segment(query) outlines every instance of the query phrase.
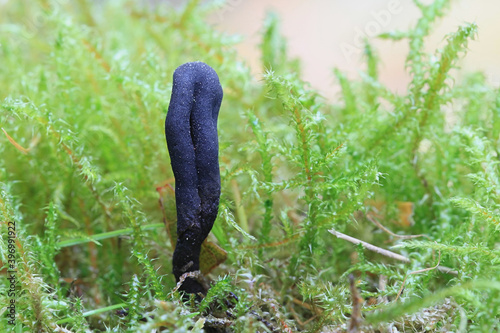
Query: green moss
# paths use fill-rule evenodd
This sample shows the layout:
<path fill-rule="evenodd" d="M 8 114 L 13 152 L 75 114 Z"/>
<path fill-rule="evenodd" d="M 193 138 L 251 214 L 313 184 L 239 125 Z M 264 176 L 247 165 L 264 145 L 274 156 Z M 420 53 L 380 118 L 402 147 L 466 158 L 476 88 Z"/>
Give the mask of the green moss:
<path fill-rule="evenodd" d="M 15 331 L 55 332 L 62 327 L 72 332 L 97 331 L 149 332 L 154 329 L 201 332 L 204 326 L 221 330 L 230 325 L 234 332 L 305 330 L 311 332 L 346 329 L 353 308 L 348 276 L 353 273 L 362 298 L 363 330 L 368 332 L 396 327 L 400 330 L 489 332 L 500 329 L 499 267 L 500 219 L 499 127 L 500 91 L 488 84 L 483 73 L 470 73 L 455 81 L 455 71 L 478 27 L 467 23 L 445 37 L 441 49 L 429 55 L 423 49 L 435 22 L 446 13 L 450 1 L 442 0 L 425 5 L 415 1 L 423 14 L 412 29 L 379 36 L 410 45 L 405 65 L 412 77 L 405 93 L 397 95 L 380 82 L 379 56 L 369 40 L 365 45 L 366 73 L 352 81 L 337 68 L 332 73 L 341 88 L 338 100 L 328 101 L 301 79 L 299 61 L 288 58 L 285 39 L 279 34 L 279 18 L 271 13 L 263 23 L 261 54 L 262 81 L 255 80 L 234 51 L 237 38 L 220 34 L 204 21 L 214 5 L 191 1 L 179 10 L 162 5 L 154 10 L 127 0 L 101 1 L 21 0 L 2 4 L 0 38 L 0 209 L 0 259 L 5 272 L 9 262 L 9 221 L 16 222 L 15 260 L 17 275 Z M 219 118 L 220 160 L 223 187 L 220 212 L 210 239 L 228 251 L 228 259 L 208 276 L 216 282 L 203 303 L 181 302 L 171 271 L 172 247 L 162 221 L 175 222 L 173 182 L 163 131 L 171 91 L 173 70 L 186 61 L 204 60 L 218 72 L 225 94 Z M 331 235 L 330 228 L 407 257 L 409 264 L 381 255 Z M 10 302 L 7 274 L 0 275 L 0 305 Z M 1 308 L 0 332 L 13 328 Z M 425 234 L 426 239 L 405 239 L 397 236 Z M 451 268 L 453 275 L 431 267 L 438 265 Z M 370 221 L 381 223 L 390 233 Z"/>

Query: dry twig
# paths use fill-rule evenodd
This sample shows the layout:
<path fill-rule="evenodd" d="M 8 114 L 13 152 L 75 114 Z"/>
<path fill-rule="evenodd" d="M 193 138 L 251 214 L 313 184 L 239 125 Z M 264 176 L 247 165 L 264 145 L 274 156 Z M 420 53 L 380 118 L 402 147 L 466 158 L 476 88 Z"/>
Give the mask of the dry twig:
<path fill-rule="evenodd" d="M 356 245 L 361 244 L 368 250 L 378 253 L 387 257 L 407 263 L 409 263 L 412 261 L 406 257 L 388 250 L 384 249 L 363 241 L 336 231 L 334 229 L 330 229 L 329 232 L 338 238 L 345 240 L 352 243 Z M 437 269 L 441 272 L 448 274 L 454 275 L 458 275 L 458 272 L 448 267 L 442 266 L 437 266 Z"/>
<path fill-rule="evenodd" d="M 362 321 L 361 312 L 361 306 L 363 302 L 363 298 L 361 297 L 355 283 L 354 275 L 350 274 L 349 277 L 351 297 L 352 297 L 353 308 L 352 308 L 350 324 L 347 333 L 356 333 L 360 332 L 360 326 Z"/>
<path fill-rule="evenodd" d="M 414 235 L 400 235 L 396 234 L 381 224 L 375 217 L 371 216 L 371 214 L 366 214 L 366 218 L 371 222 L 384 231 L 394 237 L 396 237 L 402 239 L 411 239 L 415 238 L 424 237 L 430 239 L 432 239 L 430 237 L 424 234 Z"/>
<path fill-rule="evenodd" d="M 435 266 L 428 268 L 415 271 L 411 272 L 406 275 L 404 279 L 401 287 L 395 299 L 396 302 L 399 298 L 404 288 L 404 286 L 408 276 L 413 274 L 417 274 L 432 270 L 433 270 L 440 267 L 439 265 L 441 258 L 441 252 L 439 252 L 439 255 L 438 262 Z"/>

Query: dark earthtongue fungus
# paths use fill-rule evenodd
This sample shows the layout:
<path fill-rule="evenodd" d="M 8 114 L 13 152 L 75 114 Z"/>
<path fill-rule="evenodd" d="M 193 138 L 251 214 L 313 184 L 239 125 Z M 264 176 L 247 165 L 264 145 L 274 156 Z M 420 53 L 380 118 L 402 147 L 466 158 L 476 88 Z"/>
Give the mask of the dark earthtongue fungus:
<path fill-rule="evenodd" d="M 165 133 L 173 171 L 175 179 L 175 191 L 177 214 L 177 241 L 173 257 L 173 273 L 178 283 L 183 274 L 200 270 L 200 248 L 212 228 L 218 212 L 220 193 L 220 175 L 218 157 L 217 119 L 223 96 L 223 92 L 216 72 L 207 64 L 200 62 L 191 62 L 179 66 L 175 71 L 173 77 L 173 88 L 169 107 L 165 123 Z M 187 277 L 179 289 L 187 293 L 205 294 L 206 290 L 195 278 Z"/>

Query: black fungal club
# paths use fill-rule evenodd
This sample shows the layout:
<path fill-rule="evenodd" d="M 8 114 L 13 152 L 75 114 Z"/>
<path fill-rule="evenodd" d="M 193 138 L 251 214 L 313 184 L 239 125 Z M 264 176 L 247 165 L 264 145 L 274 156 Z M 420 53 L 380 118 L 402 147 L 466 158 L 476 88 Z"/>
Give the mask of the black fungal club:
<path fill-rule="evenodd" d="M 210 66 L 201 62 L 191 62 L 179 66 L 174 72 L 172 93 L 165 124 L 165 134 L 175 180 L 175 193 L 177 213 L 177 241 L 173 257 L 173 273 L 178 283 L 183 273 L 199 271 L 199 259 L 201 246 L 212 228 L 218 212 L 220 193 L 220 175 L 218 157 L 217 119 L 223 96 L 223 91 L 216 73 Z M 205 288 L 194 278 L 187 278 L 179 289 L 185 292 L 197 294 L 206 292 Z"/>

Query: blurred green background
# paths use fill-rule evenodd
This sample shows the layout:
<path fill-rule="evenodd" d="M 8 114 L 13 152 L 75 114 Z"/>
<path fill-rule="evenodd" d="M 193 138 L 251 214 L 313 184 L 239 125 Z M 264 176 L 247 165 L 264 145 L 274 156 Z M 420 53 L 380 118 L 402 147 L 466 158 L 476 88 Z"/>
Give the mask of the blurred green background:
<path fill-rule="evenodd" d="M 359 36 L 374 37 L 376 33 L 397 30 L 405 31 L 414 25 L 421 14 L 412 0 L 359 0 L 353 1 L 331 0 L 251 0 L 229 0 L 225 6 L 211 16 L 210 20 L 219 30 L 232 34 L 240 34 L 244 39 L 237 47 L 241 56 L 247 60 L 256 75 L 260 72 L 259 54 L 260 32 L 267 11 L 272 10 L 278 12 L 282 23 L 281 29 L 288 42 L 289 56 L 301 58 L 304 79 L 330 99 L 336 96 L 339 88 L 334 86 L 334 81 L 331 69 L 336 67 L 345 72 L 352 78 L 357 76 L 361 65 L 362 47 Z M 444 45 L 443 35 L 453 31 L 464 22 L 476 22 L 479 28 L 478 39 L 470 43 L 467 57 L 462 60 L 463 73 L 478 71 L 483 71 L 494 86 L 500 86 L 500 63 L 497 58 L 500 53 L 500 40 L 498 14 L 500 10 L 500 1 L 492 0 L 454 0 L 446 16 L 437 22 L 426 44 L 426 50 L 430 52 Z M 404 67 L 404 62 L 409 49 L 407 43 L 397 43 L 387 40 L 370 39 L 381 59 L 380 81 L 393 90 L 404 94 L 410 77 Z M 351 45 L 356 49 L 353 53 L 343 51 Z M 433 1 L 426 0 L 421 2 L 427 4 Z"/>

